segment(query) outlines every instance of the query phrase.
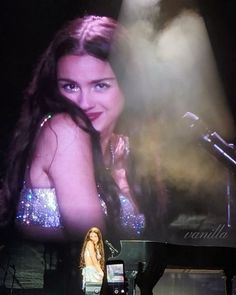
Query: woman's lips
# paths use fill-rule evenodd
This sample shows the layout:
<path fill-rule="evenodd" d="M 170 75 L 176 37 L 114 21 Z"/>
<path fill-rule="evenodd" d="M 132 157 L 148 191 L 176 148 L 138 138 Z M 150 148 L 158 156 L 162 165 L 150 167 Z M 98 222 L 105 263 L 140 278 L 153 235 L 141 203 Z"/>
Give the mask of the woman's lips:
<path fill-rule="evenodd" d="M 86 113 L 86 114 L 90 120 L 90 121 L 94 121 L 95 120 L 99 117 L 101 117 L 99 116 L 103 113 L 101 112 L 95 112 L 91 113 Z"/>

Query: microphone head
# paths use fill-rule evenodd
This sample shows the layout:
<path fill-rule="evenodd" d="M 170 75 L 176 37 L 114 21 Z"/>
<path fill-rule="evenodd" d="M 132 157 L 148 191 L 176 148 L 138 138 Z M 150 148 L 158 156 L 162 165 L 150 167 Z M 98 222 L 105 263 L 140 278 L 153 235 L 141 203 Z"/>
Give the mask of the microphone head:
<path fill-rule="evenodd" d="M 190 120 L 195 121 L 199 120 L 199 117 L 195 114 L 190 112 L 186 112 L 182 117 L 183 118 L 189 119 Z"/>
<path fill-rule="evenodd" d="M 207 135 L 210 131 L 209 129 L 201 119 L 195 114 L 190 112 L 187 112 L 181 117 L 185 120 L 183 121 L 185 126 L 186 127 L 190 128 L 194 135 L 201 138 Z"/>
<path fill-rule="evenodd" d="M 195 114 L 190 112 L 186 112 L 182 117 L 183 118 L 185 123 L 188 127 L 193 128 L 197 125 L 195 124 L 199 124 L 200 120 L 198 116 Z"/>

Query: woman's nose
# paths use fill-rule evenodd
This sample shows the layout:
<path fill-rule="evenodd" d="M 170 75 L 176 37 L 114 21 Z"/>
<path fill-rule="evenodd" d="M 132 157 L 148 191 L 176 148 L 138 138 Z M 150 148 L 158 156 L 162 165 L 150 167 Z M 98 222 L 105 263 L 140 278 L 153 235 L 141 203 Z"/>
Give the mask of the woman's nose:
<path fill-rule="evenodd" d="M 92 94 L 90 92 L 86 91 L 82 91 L 80 94 L 79 100 L 79 104 L 80 108 L 83 108 L 81 109 L 86 110 L 92 108 L 94 103 L 93 102 Z"/>

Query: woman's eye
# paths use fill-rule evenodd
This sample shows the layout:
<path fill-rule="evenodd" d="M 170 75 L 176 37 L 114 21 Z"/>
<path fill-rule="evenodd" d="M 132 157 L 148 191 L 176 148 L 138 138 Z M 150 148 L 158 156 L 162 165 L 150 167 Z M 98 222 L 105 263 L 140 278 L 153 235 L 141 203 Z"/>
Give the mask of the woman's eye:
<path fill-rule="evenodd" d="M 77 84 L 73 83 L 65 83 L 67 84 L 63 84 L 62 87 L 66 92 L 76 92 L 80 90 L 79 86 Z"/>
<path fill-rule="evenodd" d="M 110 88 L 111 85 L 109 83 L 105 82 L 99 82 L 101 83 L 97 83 L 95 86 L 95 89 L 100 91 L 103 90 Z"/>

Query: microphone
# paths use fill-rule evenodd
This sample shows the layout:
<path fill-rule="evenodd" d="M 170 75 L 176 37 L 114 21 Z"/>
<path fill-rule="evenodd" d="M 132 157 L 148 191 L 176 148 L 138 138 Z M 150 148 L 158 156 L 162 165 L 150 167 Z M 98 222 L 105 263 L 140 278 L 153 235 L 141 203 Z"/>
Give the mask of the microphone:
<path fill-rule="evenodd" d="M 230 143 L 228 143 L 216 132 L 209 129 L 205 124 L 197 115 L 190 112 L 186 112 L 182 117 L 184 119 L 188 126 L 198 138 L 201 144 L 221 160 L 222 160 L 232 168 L 236 169 L 236 153 L 235 149 L 234 144 Z"/>
<path fill-rule="evenodd" d="M 112 253 L 118 253 L 118 250 L 107 240 L 105 240 L 105 243 L 109 248 Z"/>

